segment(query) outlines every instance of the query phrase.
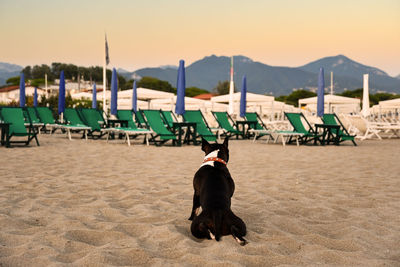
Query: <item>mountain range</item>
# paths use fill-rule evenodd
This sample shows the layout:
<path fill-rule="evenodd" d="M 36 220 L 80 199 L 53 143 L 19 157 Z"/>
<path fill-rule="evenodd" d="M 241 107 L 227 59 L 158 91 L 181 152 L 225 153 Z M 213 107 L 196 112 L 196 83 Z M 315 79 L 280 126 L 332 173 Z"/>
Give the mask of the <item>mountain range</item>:
<path fill-rule="evenodd" d="M 393 78 L 383 71 L 376 68 L 364 65 L 356 62 L 343 55 L 327 57 L 309 63 L 303 66 L 297 67 L 290 67 L 272 66 L 256 61 L 244 56 L 234 56 L 234 81 L 237 88 L 241 88 L 242 80 L 242 76 L 246 74 L 247 82 L 247 88 L 249 92 L 264 94 L 271 94 L 277 96 L 290 94 L 293 90 L 300 89 L 306 89 L 315 91 L 317 87 L 318 75 L 320 67 L 324 67 L 326 91 L 329 91 L 330 85 L 330 72 L 333 71 L 334 89 L 334 93 L 339 93 L 345 90 L 353 90 L 363 87 L 363 74 L 369 74 L 369 87 L 371 92 L 388 92 L 400 94 L 400 81 L 399 77 Z M 186 74 L 186 83 L 187 87 L 193 86 L 205 89 L 210 91 L 217 85 L 218 81 L 230 80 L 230 58 L 225 56 L 218 56 L 212 55 L 197 61 L 189 65 L 185 68 Z M 143 68 L 130 73 L 125 73 L 126 78 L 139 78 L 145 76 L 151 76 L 159 79 L 168 81 L 171 85 L 176 86 L 177 72 L 176 67 L 172 68 L 168 67 L 158 68 Z"/>
<path fill-rule="evenodd" d="M 325 82 L 326 90 L 329 91 L 330 85 L 330 72 L 333 72 L 334 88 L 334 93 L 339 93 L 345 90 L 353 90 L 363 87 L 363 74 L 369 74 L 369 86 L 371 93 L 382 92 L 387 92 L 400 94 L 400 75 L 396 77 L 392 77 L 383 71 L 373 67 L 364 65 L 354 61 L 343 55 L 322 58 L 299 67 L 291 67 L 273 66 L 258 62 L 244 56 L 234 56 L 234 80 L 236 88 L 240 89 L 242 85 L 242 76 L 246 74 L 247 82 L 247 88 L 249 92 L 264 94 L 269 94 L 277 96 L 290 94 L 293 90 L 300 89 L 306 89 L 316 92 L 319 69 L 323 66 L 325 74 Z M 211 91 L 220 81 L 230 80 L 230 57 L 211 55 L 194 62 L 186 67 L 186 87 L 192 87 L 193 86 Z M 177 74 L 177 66 L 168 65 L 155 68 L 144 68 L 131 72 L 122 69 L 118 69 L 118 73 L 128 79 L 140 79 L 140 77 L 149 76 L 168 81 L 172 86 L 176 86 Z M 17 65 L 0 62 L 0 85 L 3 85 L 8 78 L 13 76 L 17 76 L 23 67 Z"/>

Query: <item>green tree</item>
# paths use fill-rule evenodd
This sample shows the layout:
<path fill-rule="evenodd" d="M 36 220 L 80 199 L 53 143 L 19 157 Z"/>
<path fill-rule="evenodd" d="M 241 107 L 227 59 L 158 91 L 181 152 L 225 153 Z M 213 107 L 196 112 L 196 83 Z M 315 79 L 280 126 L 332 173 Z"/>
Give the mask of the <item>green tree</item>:
<path fill-rule="evenodd" d="M 363 88 L 357 88 L 359 89 L 351 90 L 347 90 L 340 94 L 337 95 L 341 96 L 355 98 L 363 99 L 362 98 L 363 92 Z"/>
<path fill-rule="evenodd" d="M 20 76 L 14 76 L 16 77 L 12 77 L 6 80 L 7 85 L 19 85 L 20 81 Z"/>
<path fill-rule="evenodd" d="M 227 81 L 218 81 L 218 84 L 213 88 L 212 92 L 213 92 L 219 95 L 229 94 L 230 82 L 226 80 Z M 234 86 L 234 92 L 236 92 L 236 86 Z"/>
<path fill-rule="evenodd" d="M 39 78 L 41 79 L 34 79 L 30 81 L 30 85 L 36 87 L 40 87 L 44 86 L 45 82 L 45 79 L 43 78 Z"/>
<path fill-rule="evenodd" d="M 25 80 L 30 79 L 31 79 L 31 66 L 27 66 L 21 71 L 25 74 L 24 75 Z"/>
<path fill-rule="evenodd" d="M 152 89 L 162 91 L 176 93 L 176 89 L 171 86 L 172 85 L 168 83 L 170 82 L 160 80 L 156 78 L 147 76 L 143 76 L 141 80 L 137 82 L 137 87 L 140 87 Z"/>
<path fill-rule="evenodd" d="M 209 91 L 195 87 L 187 87 L 185 91 L 185 95 L 189 97 L 193 97 L 201 94 L 209 93 Z"/>
<path fill-rule="evenodd" d="M 310 92 L 312 91 L 302 90 L 295 90 L 297 91 L 293 91 L 290 95 L 286 96 L 281 96 L 276 98 L 276 100 L 285 102 L 285 103 L 293 105 L 297 107 L 298 105 L 298 101 L 299 99 L 311 97 L 316 96 L 316 93 Z"/>

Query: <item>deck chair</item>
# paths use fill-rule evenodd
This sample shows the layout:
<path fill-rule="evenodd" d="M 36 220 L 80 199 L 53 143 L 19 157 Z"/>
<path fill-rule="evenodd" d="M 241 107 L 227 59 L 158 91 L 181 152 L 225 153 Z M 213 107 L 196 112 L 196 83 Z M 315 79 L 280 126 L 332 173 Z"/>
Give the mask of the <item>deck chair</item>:
<path fill-rule="evenodd" d="M 212 141 L 214 142 L 217 140 L 216 135 L 213 134 L 210 129 L 201 111 L 199 110 L 186 110 L 183 116 L 184 120 L 188 122 L 192 122 L 197 124 L 196 125 L 197 137 L 199 137 L 203 138 L 208 141 Z"/>
<path fill-rule="evenodd" d="M 109 128 L 104 123 L 104 119 L 103 119 L 101 114 L 97 109 L 89 108 L 81 108 L 77 110 L 77 114 L 81 116 L 82 120 L 83 123 L 91 128 L 88 132 L 87 135 L 93 138 L 94 139 L 99 139 L 103 136 L 107 134 L 108 134 Z"/>
<path fill-rule="evenodd" d="M 340 125 L 340 130 L 339 128 L 338 132 L 334 130 L 334 134 L 339 136 L 339 142 L 347 141 L 348 140 L 353 142 L 354 146 L 358 146 L 357 145 L 354 139 L 355 139 L 355 135 L 350 135 L 349 133 L 342 123 L 338 117 L 335 113 L 329 114 L 330 113 L 325 113 L 322 118 L 323 123 L 325 124 Z"/>
<path fill-rule="evenodd" d="M 160 145 L 170 140 L 172 140 L 172 144 L 175 145 L 176 143 L 177 138 L 176 137 L 172 132 L 167 129 L 161 116 L 160 110 L 140 110 L 140 112 L 145 120 L 148 129 L 150 129 L 156 134 L 151 134 L 151 137 L 150 142 L 154 142 L 155 145 Z"/>
<path fill-rule="evenodd" d="M 62 128 L 67 131 L 67 135 L 70 141 L 71 140 L 72 140 L 71 136 L 71 132 L 78 132 L 83 131 L 83 138 L 84 136 L 87 141 L 87 135 L 91 128 L 83 122 L 79 115 L 77 110 L 73 108 L 66 108 L 64 112 L 64 119 L 65 119 L 67 123 L 61 125 Z"/>
<path fill-rule="evenodd" d="M 255 139 L 258 139 L 264 136 L 268 136 L 268 140 L 270 138 L 272 138 L 273 141 L 274 139 L 271 134 L 272 131 L 268 129 L 258 114 L 259 113 L 253 112 L 246 112 L 245 117 L 246 120 L 249 121 L 254 121 L 256 122 L 255 127 L 251 125 L 250 127 L 252 127 L 249 131 L 255 134 Z"/>
<path fill-rule="evenodd" d="M 9 130 L 8 137 L 6 137 L 7 142 L 5 146 L 9 147 L 11 143 L 22 143 L 28 146 L 31 140 L 35 139 L 37 146 L 40 146 L 37 136 L 39 130 L 33 126 L 32 121 L 26 108 L 8 107 L 1 107 L 1 117 L 4 122 L 9 124 Z M 27 137 L 27 141 L 15 140 L 11 140 L 12 137 Z M 26 122 L 24 115 L 25 111 L 27 120 Z"/>
<path fill-rule="evenodd" d="M 254 142 L 259 138 L 263 136 L 267 136 L 268 137 L 267 142 L 267 144 L 271 138 L 276 144 L 279 140 L 280 137 L 282 141 L 282 145 L 285 146 L 287 141 L 290 139 L 292 140 L 295 139 L 298 147 L 299 145 L 299 139 L 303 134 L 297 132 L 284 130 L 269 130 L 260 117 L 256 112 L 249 112 L 247 113 L 246 114 L 246 120 L 252 121 L 256 121 L 257 122 L 254 129 L 250 129 L 250 132 L 253 132 L 255 135 L 253 141 Z"/>
<path fill-rule="evenodd" d="M 173 123 L 178 121 L 174 114 L 173 115 L 172 111 L 166 111 L 160 110 L 161 113 L 163 117 L 164 121 L 168 127 L 168 128 L 172 129 L 173 125 Z"/>
<path fill-rule="evenodd" d="M 40 133 L 40 129 L 44 126 L 44 123 L 40 121 L 39 117 L 38 116 L 34 107 L 26 107 L 26 109 L 23 109 L 23 112 L 25 120 L 25 125 L 28 126 L 29 124 L 28 117 L 28 113 L 33 126 L 33 127 L 37 128 L 39 133 Z"/>
<path fill-rule="evenodd" d="M 108 133 L 107 138 L 107 142 L 109 139 L 110 133 L 115 132 L 119 133 L 120 134 L 124 134 L 129 147 L 131 145 L 130 138 L 130 136 L 134 136 L 132 137 L 135 138 L 140 135 L 145 135 L 145 137 L 144 141 L 148 146 L 149 142 L 148 139 L 148 135 L 154 133 L 150 130 L 146 129 L 141 129 L 137 127 L 133 120 L 133 114 L 131 110 L 117 110 L 117 114 L 116 117 L 120 120 L 126 120 L 128 123 L 127 127 L 114 127 L 106 129 Z"/>
<path fill-rule="evenodd" d="M 294 129 L 294 132 L 298 133 L 303 135 L 298 138 L 301 144 L 305 144 L 311 141 L 315 144 L 320 140 L 321 134 L 318 134 L 305 117 L 302 113 L 289 113 L 285 112 L 285 115 Z M 303 124 L 302 119 L 308 124 L 309 130 L 306 129 Z M 291 136 L 288 141 L 288 143 L 290 143 L 294 140 Z"/>
<path fill-rule="evenodd" d="M 212 113 L 216 120 L 219 126 L 223 129 L 224 133 L 227 137 L 230 137 L 234 135 L 236 136 L 236 139 L 238 139 L 238 137 L 243 135 L 242 132 L 237 129 L 237 125 L 234 122 L 230 115 L 226 112 L 215 112 L 213 111 Z"/>
<path fill-rule="evenodd" d="M 42 129 L 44 129 L 45 133 L 48 129 L 52 134 L 56 129 L 62 128 L 62 125 L 55 122 L 57 121 L 54 119 L 52 110 L 48 107 L 36 107 L 36 112 L 41 122 L 45 124 L 44 125 Z"/>
<path fill-rule="evenodd" d="M 134 112 L 135 116 L 135 120 L 137 124 L 140 128 L 144 128 L 148 127 L 148 126 L 144 118 L 142 113 L 139 111 L 135 112 L 137 113 Z"/>

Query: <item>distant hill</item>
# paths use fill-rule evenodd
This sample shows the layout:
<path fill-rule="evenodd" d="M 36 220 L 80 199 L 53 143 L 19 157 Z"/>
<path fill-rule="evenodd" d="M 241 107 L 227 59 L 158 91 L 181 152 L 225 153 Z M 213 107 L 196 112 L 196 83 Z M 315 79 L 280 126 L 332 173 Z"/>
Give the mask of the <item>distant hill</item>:
<path fill-rule="evenodd" d="M 334 76 L 335 87 L 351 89 L 362 88 L 363 74 L 369 74 L 369 87 L 376 91 L 400 92 L 400 84 L 398 79 L 391 77 L 385 72 L 376 68 L 364 65 L 356 62 L 342 55 L 331 57 L 326 57 L 307 64 L 298 68 L 314 73 L 318 73 L 321 66 L 324 67 L 325 77 L 329 77 L 327 81 L 330 85 L 330 72 L 332 71 Z"/>
<path fill-rule="evenodd" d="M 10 78 L 11 77 L 18 76 L 23 68 L 24 67 L 22 67 L 18 65 L 8 63 L 0 62 L 0 86 L 1 86 L 6 84 L 6 80 Z"/>
<path fill-rule="evenodd" d="M 362 87 L 363 74 L 370 73 L 369 84 L 371 92 L 384 91 L 389 92 L 400 93 L 400 79 L 391 77 L 383 71 L 376 68 L 360 64 L 342 55 L 331 57 L 326 57 L 296 68 L 271 66 L 266 64 L 254 61 L 244 56 L 234 56 L 234 66 L 235 74 L 234 79 L 237 88 L 241 88 L 241 79 L 245 73 L 247 77 L 247 87 L 250 92 L 265 94 L 272 94 L 276 96 L 290 94 L 293 90 L 302 88 L 312 90 L 316 90 L 319 68 L 324 66 L 325 74 L 325 84 L 328 89 L 330 86 L 330 72 L 333 71 L 334 75 L 334 90 L 338 93 L 347 90 L 353 90 Z M 188 87 L 193 86 L 208 90 L 212 90 L 219 81 L 229 80 L 230 62 L 230 58 L 225 56 L 218 56 L 212 55 L 197 61 L 186 67 L 186 83 Z M 155 77 L 162 80 L 166 80 L 174 86 L 176 86 L 177 72 L 176 67 L 162 67 L 158 68 L 148 68 L 140 69 L 130 73 L 123 73 L 127 78 L 149 76 Z"/>

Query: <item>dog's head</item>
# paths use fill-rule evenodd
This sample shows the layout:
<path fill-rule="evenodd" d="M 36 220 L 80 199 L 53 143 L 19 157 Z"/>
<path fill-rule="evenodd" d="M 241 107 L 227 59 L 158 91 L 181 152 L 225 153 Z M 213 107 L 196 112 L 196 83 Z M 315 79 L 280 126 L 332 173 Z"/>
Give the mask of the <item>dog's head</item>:
<path fill-rule="evenodd" d="M 229 153 L 228 144 L 229 138 L 225 138 L 223 144 L 214 143 L 210 144 L 209 142 L 202 138 L 202 149 L 205 153 L 205 155 L 207 155 L 213 151 L 218 150 L 219 150 L 217 156 L 217 157 L 222 159 L 223 160 L 227 163 L 229 160 Z"/>

